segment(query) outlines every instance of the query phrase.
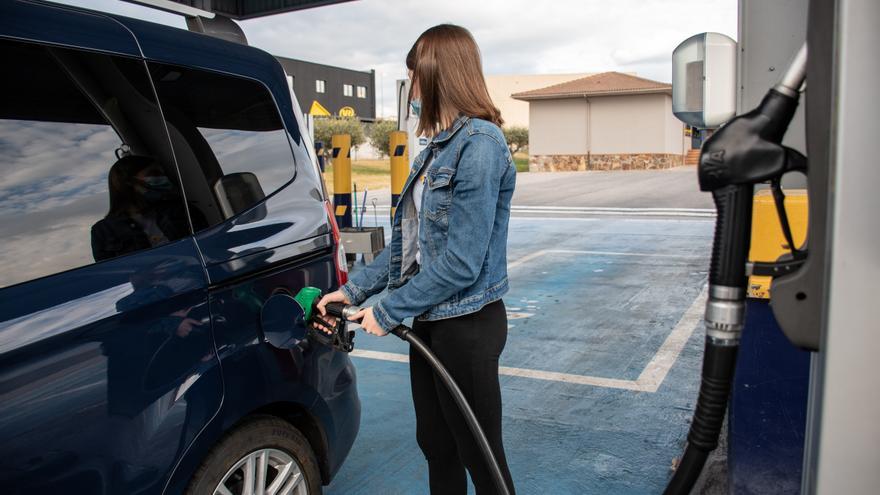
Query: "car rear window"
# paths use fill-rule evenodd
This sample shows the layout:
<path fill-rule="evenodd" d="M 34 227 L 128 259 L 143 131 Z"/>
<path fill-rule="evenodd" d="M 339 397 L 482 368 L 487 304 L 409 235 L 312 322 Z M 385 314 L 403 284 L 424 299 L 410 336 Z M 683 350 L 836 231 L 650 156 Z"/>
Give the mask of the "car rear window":
<path fill-rule="evenodd" d="M 272 96 L 263 85 L 253 80 L 196 69 L 156 63 L 150 63 L 150 69 L 168 127 L 196 230 L 200 230 L 220 223 L 248 209 L 292 180 L 295 171 L 293 158 L 287 134 Z"/>

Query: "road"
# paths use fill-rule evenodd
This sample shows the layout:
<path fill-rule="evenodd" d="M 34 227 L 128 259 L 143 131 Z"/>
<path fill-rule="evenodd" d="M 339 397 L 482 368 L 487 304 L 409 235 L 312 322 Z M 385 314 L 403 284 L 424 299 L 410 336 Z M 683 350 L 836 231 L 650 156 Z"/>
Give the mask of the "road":
<path fill-rule="evenodd" d="M 513 203 L 514 207 L 557 207 L 654 208 L 715 209 L 710 194 L 699 191 L 695 167 L 678 167 L 673 169 L 659 170 L 565 172 L 539 173 L 527 172 L 518 174 Z M 377 205 L 387 208 L 390 202 L 390 189 L 371 190 L 369 199 L 377 198 Z M 368 204 L 368 217 L 372 215 L 372 206 Z"/>
<path fill-rule="evenodd" d="M 517 185 L 513 200 L 514 206 L 553 206 L 639 208 L 683 208 L 706 209 L 714 208 L 710 194 L 699 191 L 695 167 L 678 167 L 672 169 L 658 170 L 608 171 L 533 173 L 520 173 L 517 177 Z"/>
<path fill-rule="evenodd" d="M 546 212 L 539 217 L 515 207 L 511 218 L 508 251 L 511 291 L 503 298 L 508 309 L 509 335 L 501 361 L 504 433 L 507 454 L 518 493 L 579 494 L 583 493 L 646 494 L 662 492 L 674 460 L 681 455 L 697 392 L 704 334 L 701 322 L 713 221 L 693 214 L 677 216 L 584 211 Z M 345 464 L 325 493 L 332 495 L 412 494 L 427 492 L 427 467 L 417 444 L 408 373 L 406 344 L 393 337 L 374 337 L 358 332 L 352 357 L 356 365 L 363 414 L 359 436 Z M 522 191 L 550 189 L 568 181 L 556 179 L 563 174 L 521 174 Z M 644 174 L 621 173 L 611 179 L 635 177 L 640 184 L 663 183 L 659 178 L 687 176 L 677 170 Z M 388 233 L 387 210 L 377 216 Z M 677 204 L 668 200 L 655 207 L 672 208 Z M 592 178 L 593 173 L 579 173 L 577 177 Z"/>

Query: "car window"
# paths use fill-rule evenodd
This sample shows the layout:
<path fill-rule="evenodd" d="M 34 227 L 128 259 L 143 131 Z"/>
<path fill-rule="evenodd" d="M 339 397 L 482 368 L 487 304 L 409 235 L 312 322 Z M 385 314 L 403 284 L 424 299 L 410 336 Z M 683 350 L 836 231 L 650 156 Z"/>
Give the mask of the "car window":
<path fill-rule="evenodd" d="M 142 61 L 82 51 L 0 40 L 0 51 L 6 70 L 0 81 L 0 237 L 4 242 L 0 255 L 0 288 L 174 241 L 190 233 L 168 139 Z"/>
<path fill-rule="evenodd" d="M 263 85 L 252 80 L 190 68 L 154 63 L 150 63 L 150 70 L 161 104 L 182 178 L 194 226 L 197 231 L 217 224 L 253 206 L 293 179 L 295 169 L 291 148 L 274 100 Z"/>

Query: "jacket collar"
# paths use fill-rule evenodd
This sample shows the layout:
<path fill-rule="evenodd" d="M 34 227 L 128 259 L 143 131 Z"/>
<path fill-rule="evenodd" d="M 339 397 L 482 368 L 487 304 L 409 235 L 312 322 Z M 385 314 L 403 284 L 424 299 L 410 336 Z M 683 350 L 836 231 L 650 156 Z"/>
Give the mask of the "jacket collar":
<path fill-rule="evenodd" d="M 449 129 L 443 130 L 434 137 L 431 143 L 437 146 L 442 146 L 464 126 L 471 118 L 461 113 L 453 122 Z"/>

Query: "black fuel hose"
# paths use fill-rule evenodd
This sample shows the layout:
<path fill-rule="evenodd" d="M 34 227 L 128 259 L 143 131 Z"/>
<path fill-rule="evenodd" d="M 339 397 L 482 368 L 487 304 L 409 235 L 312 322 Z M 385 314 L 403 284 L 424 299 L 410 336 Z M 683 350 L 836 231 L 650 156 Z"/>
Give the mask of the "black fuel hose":
<path fill-rule="evenodd" d="M 718 345 L 707 337 L 706 341 L 701 383 L 698 401 L 688 436 L 688 444 L 676 470 L 664 491 L 664 495 L 688 495 L 701 473 L 709 454 L 717 447 L 719 435 L 723 425 L 734 372 L 739 345 Z"/>
<path fill-rule="evenodd" d="M 453 398 L 462 414 L 492 474 L 495 485 L 500 495 L 509 495 L 509 491 L 499 464 L 493 452 L 486 436 L 478 421 L 476 416 L 458 385 L 443 364 L 424 342 L 412 332 L 411 328 L 401 325 L 392 329 L 390 333 L 407 342 L 428 362 L 436 374 L 444 384 Z M 361 308 L 354 306 L 341 303 L 328 303 L 326 307 L 327 313 L 337 317 L 346 318 Z"/>

